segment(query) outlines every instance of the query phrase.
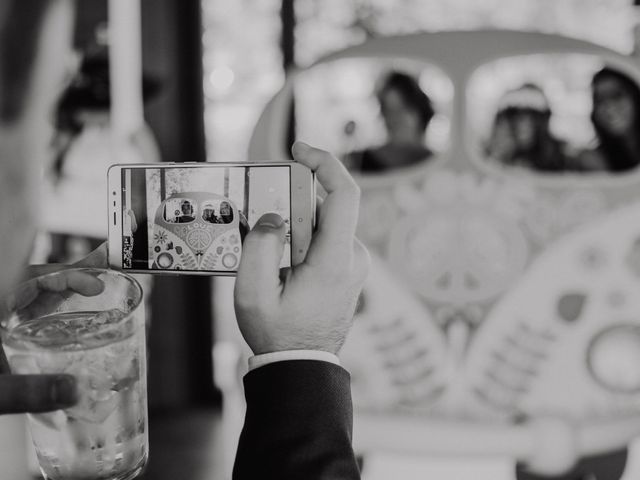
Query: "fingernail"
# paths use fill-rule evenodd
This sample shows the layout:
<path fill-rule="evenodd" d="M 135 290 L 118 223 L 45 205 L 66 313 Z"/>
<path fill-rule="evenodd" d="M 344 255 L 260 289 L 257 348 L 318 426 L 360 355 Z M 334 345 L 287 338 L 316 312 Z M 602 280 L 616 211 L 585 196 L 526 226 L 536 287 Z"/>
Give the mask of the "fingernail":
<path fill-rule="evenodd" d="M 77 396 L 76 383 L 74 378 L 69 376 L 65 376 L 57 379 L 53 384 L 50 391 L 51 399 L 55 404 L 72 405 L 77 401 Z"/>
<path fill-rule="evenodd" d="M 284 222 L 282 218 L 278 214 L 274 213 L 267 213 L 260 218 L 256 224 L 260 227 L 264 227 L 268 228 L 277 229 L 281 227 Z"/>

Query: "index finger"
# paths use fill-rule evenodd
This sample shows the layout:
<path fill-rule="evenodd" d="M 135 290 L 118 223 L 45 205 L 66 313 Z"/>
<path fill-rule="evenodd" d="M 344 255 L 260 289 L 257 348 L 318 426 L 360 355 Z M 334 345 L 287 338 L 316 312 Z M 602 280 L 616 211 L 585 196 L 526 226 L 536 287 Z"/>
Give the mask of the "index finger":
<path fill-rule="evenodd" d="M 325 151 L 314 148 L 302 142 L 297 142 L 293 145 L 292 152 L 295 160 L 311 169 L 315 174 L 319 182 L 327 192 L 328 196 L 324 199 L 317 225 L 317 231 L 314 240 L 307 256 L 313 258 L 317 254 L 324 262 L 330 257 L 336 260 L 336 254 L 351 252 L 353 248 L 353 244 L 358 220 L 360 189 L 343 164 L 336 158 Z"/>
<path fill-rule="evenodd" d="M 80 267 L 90 268 L 88 267 L 105 269 L 109 267 L 108 262 L 108 246 L 107 242 L 104 242 L 90 253 L 86 257 L 71 265 L 63 264 L 47 264 L 29 265 L 27 269 L 27 274 L 28 278 L 33 278 L 56 272 L 63 270 Z"/>
<path fill-rule="evenodd" d="M 86 270 L 63 270 L 55 274 L 39 277 L 35 279 L 37 288 L 42 291 L 46 291 L 56 293 L 74 292 L 86 296 L 95 296 L 101 293 L 104 289 L 104 283 L 88 270 Z"/>
<path fill-rule="evenodd" d="M 70 294 L 75 293 L 85 296 L 97 296 L 104 290 L 104 283 L 89 270 L 62 270 L 55 273 L 35 278 L 21 284 L 6 298 L 1 310 L 4 314 L 16 310 L 22 316 L 37 316 L 51 311 L 67 299 Z"/>

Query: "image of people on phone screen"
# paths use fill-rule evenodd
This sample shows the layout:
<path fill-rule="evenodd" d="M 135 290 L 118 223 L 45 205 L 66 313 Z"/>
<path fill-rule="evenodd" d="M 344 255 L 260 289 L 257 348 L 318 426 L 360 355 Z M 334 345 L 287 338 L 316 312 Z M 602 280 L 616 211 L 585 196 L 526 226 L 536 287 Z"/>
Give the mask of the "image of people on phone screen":
<path fill-rule="evenodd" d="M 275 212 L 290 226 L 290 187 L 288 167 L 256 168 L 247 167 L 175 168 L 132 168 L 123 169 L 123 196 L 122 201 L 123 217 L 123 268 L 137 270 L 171 270 L 221 272 L 236 272 L 242 251 L 242 243 L 251 226 L 265 213 Z M 291 245 L 287 245 L 282 261 L 283 267 L 291 264 Z"/>

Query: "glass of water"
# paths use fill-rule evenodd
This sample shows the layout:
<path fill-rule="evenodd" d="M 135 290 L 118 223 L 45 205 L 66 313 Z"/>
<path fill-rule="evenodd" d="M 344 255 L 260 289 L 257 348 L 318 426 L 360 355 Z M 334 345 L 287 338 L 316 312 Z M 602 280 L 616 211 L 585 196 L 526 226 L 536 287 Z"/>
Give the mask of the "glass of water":
<path fill-rule="evenodd" d="M 122 273 L 99 269 L 68 269 L 24 282 L 7 300 L 0 325 L 0 334 L 12 373 L 20 374 L 70 374 L 76 378 L 79 397 L 78 403 L 73 407 L 48 413 L 29 414 L 29 425 L 42 473 L 47 480 L 129 480 L 139 475 L 145 466 L 148 455 L 148 426 L 147 413 L 145 324 L 142 289 L 136 280 Z"/>

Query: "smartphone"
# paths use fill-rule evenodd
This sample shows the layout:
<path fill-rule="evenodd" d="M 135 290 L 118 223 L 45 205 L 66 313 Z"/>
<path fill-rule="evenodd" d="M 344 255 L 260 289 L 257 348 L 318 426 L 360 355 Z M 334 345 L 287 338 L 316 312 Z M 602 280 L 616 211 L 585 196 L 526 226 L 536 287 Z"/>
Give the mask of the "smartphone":
<path fill-rule="evenodd" d="M 280 267 L 288 267 L 302 262 L 306 256 L 315 222 L 315 177 L 306 166 L 291 162 L 244 163 L 176 163 L 112 165 L 108 171 L 108 203 L 109 219 L 108 238 L 109 264 L 113 268 L 134 273 L 168 273 L 214 275 L 235 275 L 240 261 L 244 237 L 262 215 L 271 212 L 279 214 L 286 224 L 286 243 Z"/>

